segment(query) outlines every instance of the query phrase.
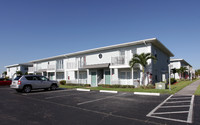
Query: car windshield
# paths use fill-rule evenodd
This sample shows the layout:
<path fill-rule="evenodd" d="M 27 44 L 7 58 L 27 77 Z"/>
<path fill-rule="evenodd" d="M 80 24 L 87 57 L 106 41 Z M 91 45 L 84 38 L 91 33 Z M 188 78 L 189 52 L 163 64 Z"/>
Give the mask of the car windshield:
<path fill-rule="evenodd" d="M 22 76 L 18 76 L 13 80 L 19 80 L 21 77 Z"/>

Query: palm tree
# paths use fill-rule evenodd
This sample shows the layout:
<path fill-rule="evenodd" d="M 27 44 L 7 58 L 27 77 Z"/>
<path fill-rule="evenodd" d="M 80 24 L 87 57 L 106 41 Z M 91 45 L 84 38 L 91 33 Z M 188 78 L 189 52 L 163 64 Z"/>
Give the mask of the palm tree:
<path fill-rule="evenodd" d="M 144 86 L 145 73 L 144 75 L 146 67 L 148 63 L 146 62 L 150 59 L 156 60 L 156 57 L 151 55 L 151 53 L 142 53 L 140 54 L 134 54 L 133 57 L 129 62 L 130 67 L 133 68 L 135 64 L 140 64 L 142 67 L 142 73 L 143 71 L 142 78 L 142 83 Z"/>
<path fill-rule="evenodd" d="M 174 73 L 174 80 L 175 78 L 175 74 L 177 71 L 176 67 L 175 69 L 174 67 L 172 70 L 171 68 L 173 75 Z"/>
<path fill-rule="evenodd" d="M 186 72 L 187 68 L 185 67 L 179 67 L 181 68 L 176 71 L 180 74 L 181 80 L 183 78 L 183 74 Z"/>
<path fill-rule="evenodd" d="M 5 71 L 2 73 L 4 76 L 5 78 L 7 74 L 7 71 Z"/>

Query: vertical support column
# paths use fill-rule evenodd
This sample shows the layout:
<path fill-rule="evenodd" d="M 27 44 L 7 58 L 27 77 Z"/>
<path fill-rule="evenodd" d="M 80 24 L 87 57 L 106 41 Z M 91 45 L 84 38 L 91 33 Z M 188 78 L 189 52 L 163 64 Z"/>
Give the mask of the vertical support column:
<path fill-rule="evenodd" d="M 119 72 L 117 67 L 115 73 L 116 77 L 115 75 L 116 80 L 114 84 L 119 84 L 120 83 L 119 80 Z"/>
<path fill-rule="evenodd" d="M 112 84 L 112 68 L 110 68 L 110 84 Z"/>
<path fill-rule="evenodd" d="M 49 78 L 48 71 L 47 73 L 47 78 Z"/>
<path fill-rule="evenodd" d="M 79 70 L 77 70 L 77 75 L 78 83 L 79 85 Z"/>
<path fill-rule="evenodd" d="M 134 84 L 134 70 L 135 69 L 131 68 L 132 80 L 133 86 Z"/>
<path fill-rule="evenodd" d="M 57 62 L 56 60 L 55 69 L 55 80 L 57 80 Z"/>
<path fill-rule="evenodd" d="M 89 84 L 89 69 L 87 69 L 87 82 L 85 83 Z"/>
<path fill-rule="evenodd" d="M 54 74 L 55 72 L 55 80 L 57 80 L 57 72 L 55 70 Z"/>
<path fill-rule="evenodd" d="M 169 89 L 171 92 L 171 65 L 170 64 L 168 65 L 169 71 Z"/>

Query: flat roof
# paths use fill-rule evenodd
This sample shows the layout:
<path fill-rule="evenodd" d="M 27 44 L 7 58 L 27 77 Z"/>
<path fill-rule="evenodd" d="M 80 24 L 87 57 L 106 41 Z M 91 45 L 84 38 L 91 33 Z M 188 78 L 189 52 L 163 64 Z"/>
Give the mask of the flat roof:
<path fill-rule="evenodd" d="M 175 55 L 166 47 L 156 38 L 149 38 L 151 39 L 147 39 L 136 41 L 125 43 L 119 44 L 103 47 L 97 48 L 81 51 L 76 52 L 72 53 L 70 53 L 62 55 L 55 56 L 41 59 L 30 61 L 31 63 L 44 61 L 51 60 L 59 58 L 65 58 L 70 56 L 74 56 L 78 55 L 85 54 L 93 52 L 97 52 L 99 51 L 112 49 L 116 48 L 125 47 L 129 46 L 134 45 L 144 44 L 151 43 L 158 48 L 164 52 L 171 57 L 172 57 Z"/>
<path fill-rule="evenodd" d="M 192 67 L 188 62 L 183 59 L 170 59 L 170 62 L 178 62 L 179 61 L 185 63 L 187 65 L 191 66 Z"/>
<path fill-rule="evenodd" d="M 22 65 L 25 66 L 25 65 L 30 66 L 34 64 L 32 63 L 19 63 L 21 64 L 16 64 L 5 66 L 5 68 L 15 67 L 18 66 Z"/>

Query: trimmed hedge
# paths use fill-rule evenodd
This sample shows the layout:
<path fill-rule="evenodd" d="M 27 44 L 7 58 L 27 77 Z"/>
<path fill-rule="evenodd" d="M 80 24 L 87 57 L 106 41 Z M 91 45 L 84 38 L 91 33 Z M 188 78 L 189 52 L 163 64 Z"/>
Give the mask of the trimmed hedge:
<path fill-rule="evenodd" d="M 66 85 L 66 80 L 61 80 L 59 83 L 62 85 Z"/>

